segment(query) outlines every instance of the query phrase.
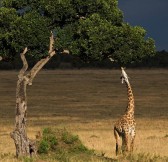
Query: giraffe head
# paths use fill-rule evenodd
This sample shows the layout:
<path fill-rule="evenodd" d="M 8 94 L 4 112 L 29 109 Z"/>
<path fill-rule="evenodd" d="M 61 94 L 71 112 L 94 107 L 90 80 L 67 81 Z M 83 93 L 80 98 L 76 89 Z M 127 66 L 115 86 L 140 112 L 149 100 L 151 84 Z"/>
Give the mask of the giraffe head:
<path fill-rule="evenodd" d="M 125 70 L 122 66 L 121 69 L 121 81 L 123 85 L 124 82 L 128 84 L 129 82 L 128 78 L 129 78 L 125 71 Z"/>

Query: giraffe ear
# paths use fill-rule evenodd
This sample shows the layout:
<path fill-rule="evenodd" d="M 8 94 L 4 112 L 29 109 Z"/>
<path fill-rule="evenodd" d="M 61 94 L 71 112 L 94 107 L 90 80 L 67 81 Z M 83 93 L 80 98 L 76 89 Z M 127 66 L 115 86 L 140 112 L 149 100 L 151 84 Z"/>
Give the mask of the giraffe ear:
<path fill-rule="evenodd" d="M 121 81 L 122 85 L 124 83 L 124 79 L 122 77 Z"/>

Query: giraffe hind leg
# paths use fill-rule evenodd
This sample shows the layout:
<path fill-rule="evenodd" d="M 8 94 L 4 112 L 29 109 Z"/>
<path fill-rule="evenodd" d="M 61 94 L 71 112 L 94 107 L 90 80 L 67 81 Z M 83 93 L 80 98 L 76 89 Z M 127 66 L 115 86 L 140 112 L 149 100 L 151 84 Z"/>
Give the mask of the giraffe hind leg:
<path fill-rule="evenodd" d="M 118 143 L 116 143 L 116 155 L 118 155 Z"/>
<path fill-rule="evenodd" d="M 125 132 L 122 136 L 122 152 L 124 155 L 127 151 L 128 153 L 128 134 L 126 133 Z"/>
<path fill-rule="evenodd" d="M 116 157 L 118 155 L 119 149 L 119 137 L 118 133 L 116 129 L 114 129 L 114 136 L 116 140 Z"/>

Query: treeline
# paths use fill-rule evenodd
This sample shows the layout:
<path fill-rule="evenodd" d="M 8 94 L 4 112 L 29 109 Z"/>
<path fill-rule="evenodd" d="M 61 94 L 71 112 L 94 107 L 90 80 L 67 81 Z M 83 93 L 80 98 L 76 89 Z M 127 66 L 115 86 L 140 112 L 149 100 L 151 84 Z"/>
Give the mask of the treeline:
<path fill-rule="evenodd" d="M 161 51 L 156 52 L 156 55 L 152 57 L 148 57 L 144 58 L 142 62 L 135 64 L 133 65 L 136 67 L 150 67 L 163 68 L 167 68 L 168 66 L 168 51 L 163 50 Z"/>
<path fill-rule="evenodd" d="M 77 57 L 70 55 L 58 55 L 54 56 L 45 66 L 44 69 L 71 69 L 90 68 L 116 68 L 122 66 L 117 62 L 112 62 L 108 59 L 106 59 L 99 61 L 88 62 L 84 62 L 78 57 Z M 143 61 L 137 62 L 131 62 L 131 63 L 126 65 L 126 67 L 138 68 L 148 68 L 152 67 L 157 68 L 167 68 L 168 66 L 168 52 L 164 50 L 162 51 L 158 51 L 155 56 L 151 57 L 147 57 L 142 60 Z M 21 68 L 22 66 L 22 61 L 20 60 L 20 56 L 18 55 L 11 61 L 4 61 L 0 62 L 0 70 L 16 70 Z M 27 58 L 29 65 L 30 69 L 38 60 L 37 59 L 28 55 Z"/>

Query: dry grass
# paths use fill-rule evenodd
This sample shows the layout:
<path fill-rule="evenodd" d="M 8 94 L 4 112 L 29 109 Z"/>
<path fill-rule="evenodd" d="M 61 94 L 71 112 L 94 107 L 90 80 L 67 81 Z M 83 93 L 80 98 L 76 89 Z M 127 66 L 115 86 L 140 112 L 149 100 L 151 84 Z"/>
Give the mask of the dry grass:
<path fill-rule="evenodd" d="M 61 128 L 65 127 L 78 135 L 85 145 L 92 149 L 95 149 L 100 154 L 104 152 L 106 156 L 115 158 L 115 141 L 113 135 L 113 122 L 124 112 L 127 101 L 127 96 L 126 87 L 120 83 L 120 70 L 114 70 L 56 70 L 54 71 L 42 71 L 37 77 L 31 87 L 28 87 L 28 133 L 31 138 L 34 138 L 37 131 L 40 130 L 46 126 Z M 142 153 L 158 154 L 162 156 L 166 156 L 168 151 L 168 77 L 168 70 L 158 69 L 156 70 L 127 70 L 133 89 L 136 102 L 136 107 L 135 114 L 137 125 L 137 134 L 135 144 L 135 152 L 137 153 L 144 152 Z M 0 150 L 1 154 L 10 152 L 12 157 L 15 152 L 14 144 L 9 135 L 14 126 L 15 98 L 15 91 L 17 76 L 18 72 L 12 71 L 0 71 L 0 101 L 1 105 L 0 122 Z"/>

